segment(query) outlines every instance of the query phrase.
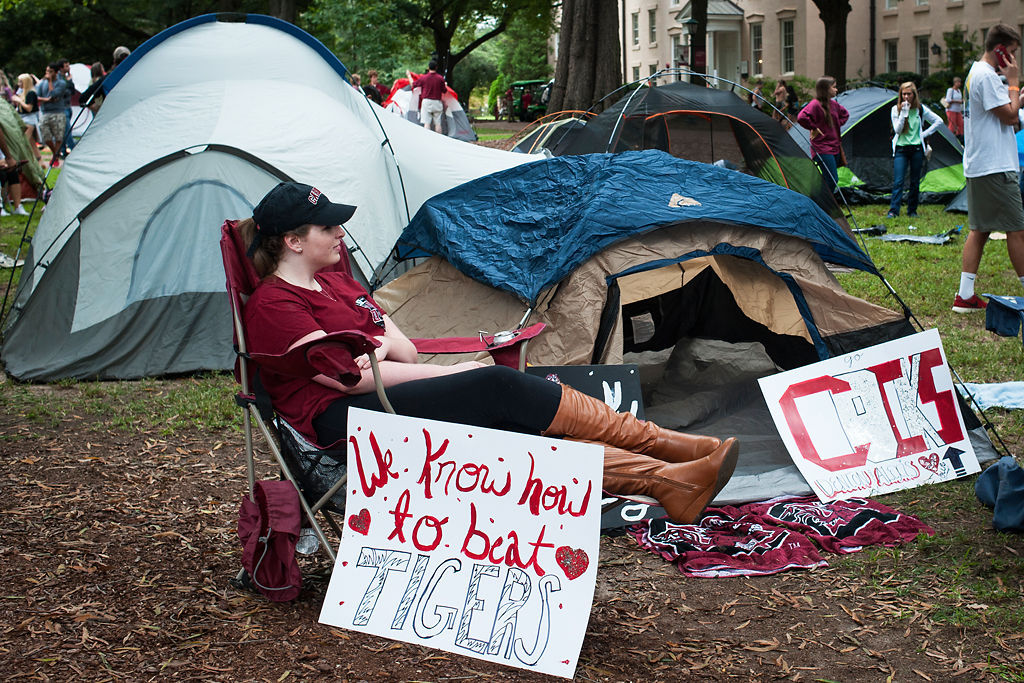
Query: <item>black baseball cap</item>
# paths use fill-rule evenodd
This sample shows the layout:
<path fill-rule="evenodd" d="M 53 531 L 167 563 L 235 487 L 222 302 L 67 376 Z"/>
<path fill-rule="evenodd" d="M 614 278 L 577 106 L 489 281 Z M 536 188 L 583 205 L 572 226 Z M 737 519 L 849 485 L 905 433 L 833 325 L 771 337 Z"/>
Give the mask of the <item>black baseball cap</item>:
<path fill-rule="evenodd" d="M 255 238 L 249 249 L 250 257 L 264 236 L 282 235 L 307 224 L 326 225 L 330 226 L 343 224 L 351 218 L 356 209 L 355 206 L 333 203 L 318 189 L 310 185 L 292 182 L 282 182 L 268 192 L 255 208 L 253 212 L 253 218 L 256 224 Z"/>

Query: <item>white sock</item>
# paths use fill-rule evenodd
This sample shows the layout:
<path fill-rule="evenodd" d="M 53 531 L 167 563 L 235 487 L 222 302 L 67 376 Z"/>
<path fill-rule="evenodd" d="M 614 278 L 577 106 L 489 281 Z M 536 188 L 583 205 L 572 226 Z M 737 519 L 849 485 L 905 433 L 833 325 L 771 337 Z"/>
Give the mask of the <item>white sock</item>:
<path fill-rule="evenodd" d="M 960 278 L 960 282 L 958 294 L 964 300 L 971 298 L 975 292 L 975 284 L 976 274 L 966 272 L 962 272 Z"/>

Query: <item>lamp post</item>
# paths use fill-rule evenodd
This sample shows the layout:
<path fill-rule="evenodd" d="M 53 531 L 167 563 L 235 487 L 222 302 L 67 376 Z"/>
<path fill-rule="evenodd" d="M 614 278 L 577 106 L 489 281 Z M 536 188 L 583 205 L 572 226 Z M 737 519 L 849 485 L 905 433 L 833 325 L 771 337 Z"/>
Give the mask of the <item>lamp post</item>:
<path fill-rule="evenodd" d="M 693 37 L 698 23 L 692 16 L 681 22 L 683 30 L 687 38 L 687 56 L 682 62 L 691 70 L 697 70 L 695 67 L 693 47 Z M 687 81 L 691 80 L 688 76 Z"/>

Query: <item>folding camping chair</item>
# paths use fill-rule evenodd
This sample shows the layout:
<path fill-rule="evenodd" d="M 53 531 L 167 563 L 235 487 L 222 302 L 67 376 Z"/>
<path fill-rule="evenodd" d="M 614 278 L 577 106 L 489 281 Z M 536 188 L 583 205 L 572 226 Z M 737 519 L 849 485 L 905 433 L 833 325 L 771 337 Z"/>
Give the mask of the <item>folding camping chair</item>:
<path fill-rule="evenodd" d="M 250 500 L 254 497 L 255 477 L 255 455 L 252 436 L 253 421 L 262 434 L 281 472 L 297 489 L 304 516 L 325 551 L 334 562 L 335 553 L 317 519 L 320 512 L 340 538 L 341 528 L 331 513 L 343 513 L 347 456 L 343 445 L 339 450 L 327 449 L 312 443 L 274 412 L 259 380 L 259 367 L 312 377 L 316 374 L 305 358 L 306 347 L 299 347 L 279 356 L 252 354 L 247 349 L 243 312 L 245 304 L 260 280 L 233 221 L 226 221 L 222 227 L 220 243 L 232 316 L 236 356 L 235 375 L 240 387 L 235 400 L 243 411 L 246 465 Z M 543 322 L 491 335 L 482 333 L 477 337 L 411 340 L 421 353 L 460 353 L 488 351 L 496 364 L 525 369 L 528 342 L 545 328 Z M 348 345 L 355 356 L 368 354 L 378 396 L 388 412 L 394 413 L 385 393 L 373 349 L 380 344 L 360 331 L 342 331 L 314 341 L 336 340 Z M 333 268 L 351 274 L 347 253 L 343 251 L 343 260 Z"/>

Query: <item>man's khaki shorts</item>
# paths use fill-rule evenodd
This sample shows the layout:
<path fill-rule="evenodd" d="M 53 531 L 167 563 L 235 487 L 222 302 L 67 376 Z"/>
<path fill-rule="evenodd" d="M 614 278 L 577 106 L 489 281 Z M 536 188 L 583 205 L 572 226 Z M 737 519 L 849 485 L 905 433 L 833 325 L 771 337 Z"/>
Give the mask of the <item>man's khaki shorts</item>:
<path fill-rule="evenodd" d="M 998 172 L 993 174 L 967 179 L 967 194 L 969 229 L 984 232 L 1000 231 L 1005 232 L 1024 230 L 1024 211 L 1019 184 L 1018 172 Z"/>

